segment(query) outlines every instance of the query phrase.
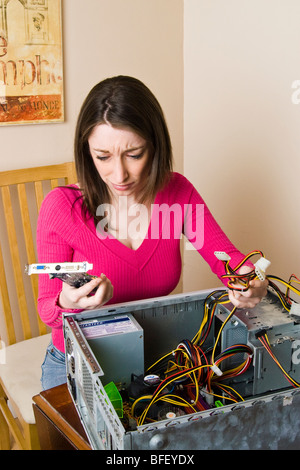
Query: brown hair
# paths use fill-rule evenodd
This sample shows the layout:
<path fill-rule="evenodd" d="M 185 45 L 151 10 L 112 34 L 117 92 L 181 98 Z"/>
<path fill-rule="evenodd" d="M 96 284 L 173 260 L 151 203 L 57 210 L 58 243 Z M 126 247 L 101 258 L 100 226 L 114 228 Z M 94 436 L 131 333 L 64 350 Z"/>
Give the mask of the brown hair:
<path fill-rule="evenodd" d="M 159 103 L 150 90 L 140 80 L 127 76 L 118 76 L 103 80 L 92 88 L 82 106 L 78 118 L 75 135 L 74 147 L 76 171 L 86 207 L 89 213 L 96 219 L 96 210 L 100 204 L 109 203 L 110 199 L 107 187 L 98 173 L 90 153 L 88 139 L 95 126 L 106 123 L 119 128 L 128 128 L 138 134 L 148 142 L 151 162 L 149 176 L 141 194 L 138 202 L 142 203 L 154 199 L 157 192 L 163 188 L 172 170 L 172 151 L 170 138 L 163 112 Z"/>

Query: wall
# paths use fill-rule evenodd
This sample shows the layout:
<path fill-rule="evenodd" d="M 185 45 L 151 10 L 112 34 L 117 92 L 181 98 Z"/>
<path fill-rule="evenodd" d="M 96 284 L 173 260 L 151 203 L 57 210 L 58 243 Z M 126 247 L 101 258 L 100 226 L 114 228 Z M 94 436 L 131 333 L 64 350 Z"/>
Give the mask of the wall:
<path fill-rule="evenodd" d="M 80 0 L 62 0 L 64 63 L 65 102 L 66 120 L 61 124 L 46 124 L 0 127 L 1 154 L 0 163 L 0 171 L 58 163 L 71 160 L 73 156 L 73 137 L 76 118 L 83 100 L 91 87 L 104 78 L 117 74 L 126 74 L 135 76 L 145 82 L 157 96 L 163 106 L 173 139 L 177 169 L 182 170 L 183 154 L 183 5 L 182 0 L 89 0 L 84 2 Z"/>
<path fill-rule="evenodd" d="M 293 272 L 300 275 L 300 219 L 299 215 L 300 187 L 299 181 L 300 167 L 300 88 L 293 89 L 292 85 L 299 87 L 300 71 L 300 4 L 298 0 L 277 1 L 272 0 L 185 0 L 184 5 L 184 156 L 184 173 L 194 183 L 222 227 L 235 244 L 245 253 L 259 248 L 271 262 L 270 272 L 286 279 Z M 197 253 L 185 250 L 184 291 L 219 285 L 218 281 Z"/>

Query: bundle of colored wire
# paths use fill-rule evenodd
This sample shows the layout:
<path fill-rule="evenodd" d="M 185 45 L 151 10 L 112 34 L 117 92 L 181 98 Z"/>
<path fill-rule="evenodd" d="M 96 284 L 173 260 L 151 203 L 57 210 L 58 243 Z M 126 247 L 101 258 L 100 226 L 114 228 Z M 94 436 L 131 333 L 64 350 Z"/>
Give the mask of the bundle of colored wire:
<path fill-rule="evenodd" d="M 178 406 L 182 406 L 186 408 L 190 408 L 192 412 L 197 412 L 194 406 L 182 397 L 174 394 L 164 394 L 162 393 L 166 387 L 176 381 L 177 381 L 186 376 L 190 376 L 195 373 L 201 368 L 207 368 L 211 366 L 206 364 L 204 365 L 200 365 L 195 367 L 191 367 L 174 373 L 169 376 L 160 383 L 156 389 L 151 397 L 147 397 L 150 401 L 138 419 L 138 425 L 142 425 L 146 417 L 150 407 L 155 403 L 159 401 L 167 401 Z M 132 413 L 134 413 L 134 408 L 137 402 L 134 402 L 133 406 Z M 145 397 L 139 397 L 139 401 Z"/>
<path fill-rule="evenodd" d="M 160 400 L 165 400 L 166 395 L 162 398 L 160 394 L 162 390 L 164 390 L 166 386 L 172 383 L 176 384 L 179 381 L 190 379 L 188 385 L 193 387 L 195 391 L 195 396 L 193 400 L 193 403 L 197 404 L 199 397 L 199 392 L 201 384 L 207 379 L 203 371 L 205 367 L 209 367 L 207 359 L 200 347 L 187 340 L 183 340 L 172 353 L 174 357 L 174 361 L 169 360 L 169 366 L 164 373 L 166 377 L 159 386 L 158 386 L 153 395 L 154 400 L 152 404 L 156 402 L 155 396 L 160 396 Z M 188 406 L 184 400 L 182 406 Z M 154 367 L 154 363 L 150 368 Z"/>
<path fill-rule="evenodd" d="M 250 272 L 243 274 L 239 274 L 237 271 L 252 257 L 256 255 L 261 255 L 259 256 L 264 257 L 264 253 L 259 250 L 254 250 L 246 255 L 242 261 L 233 269 L 229 263 L 230 260 L 223 261 L 226 273 L 226 274 L 221 277 L 224 279 L 228 279 L 228 283 L 227 286 L 232 290 L 241 291 L 245 291 L 249 289 L 249 284 L 252 279 L 258 278 L 254 268 Z"/>
<path fill-rule="evenodd" d="M 146 400 L 149 402 L 138 421 L 140 426 L 143 423 L 150 408 L 153 404 L 160 400 L 166 400 L 169 395 L 162 395 L 163 390 L 169 385 L 177 382 L 183 379 L 191 379 L 184 387 L 190 388 L 187 392 L 189 395 L 194 392 L 193 399 L 193 407 L 203 409 L 203 405 L 199 404 L 200 392 L 200 388 L 205 387 L 207 379 L 207 372 L 213 364 L 209 364 L 208 360 L 202 349 L 195 343 L 199 340 L 202 345 L 209 332 L 209 328 L 206 329 L 205 336 L 201 335 L 203 328 L 208 321 L 209 316 L 208 314 L 209 304 L 206 300 L 205 304 L 207 311 L 204 316 L 203 321 L 198 332 L 192 341 L 186 340 L 182 340 L 176 348 L 162 357 L 148 368 L 148 371 L 154 368 L 161 367 L 167 359 L 169 364 L 164 373 L 166 377 L 158 386 L 151 398 L 149 396 L 145 397 L 140 397 L 137 401 Z M 222 291 L 216 291 L 209 294 L 207 300 L 209 300 L 212 305 L 209 322 L 211 325 L 214 312 L 218 303 L 224 303 L 228 302 L 228 295 Z M 214 358 L 215 351 L 222 329 L 235 312 L 236 308 L 235 306 L 232 311 L 228 316 L 223 324 L 215 343 L 212 354 L 212 358 Z M 231 372 L 238 374 L 247 369 L 245 366 Z M 188 406 L 184 400 L 181 406 Z M 170 356 L 174 356 L 174 360 L 170 360 Z M 133 403 L 133 410 L 137 402 Z M 178 400 L 182 400 L 181 396 Z M 219 297 L 215 298 L 217 294 Z M 222 357 L 219 358 L 221 362 Z"/>
<path fill-rule="evenodd" d="M 187 394 L 189 398 L 191 403 L 193 403 L 193 407 L 198 411 L 203 411 L 210 408 L 210 407 L 205 400 L 200 394 L 198 397 L 195 388 L 192 384 L 188 384 L 190 385 L 185 385 L 185 391 Z"/>
<path fill-rule="evenodd" d="M 234 314 L 237 307 L 234 307 L 223 322 L 211 349 L 211 359 L 209 359 L 208 352 L 203 347 L 209 335 L 217 305 L 229 303 L 228 292 L 220 289 L 210 293 L 205 300 L 203 318 L 198 331 L 192 340 L 182 340 L 175 349 L 164 355 L 147 369 L 153 369 L 161 376 L 165 377 L 160 383 L 152 395 L 146 395 L 138 398 L 132 405 L 132 415 L 134 415 L 135 408 L 138 403 L 144 402 L 143 410 L 137 420 L 138 425 L 142 425 L 147 417 L 150 407 L 159 402 L 164 402 L 184 408 L 185 412 L 194 412 L 205 409 L 200 392 L 205 389 L 208 393 L 216 397 L 237 402 L 243 399 L 238 392 L 223 381 L 240 375 L 246 372 L 252 361 L 252 350 L 248 345 L 244 344 L 233 345 L 221 352 L 215 357 L 220 338 L 224 327 Z M 226 275 L 222 277 L 228 279 L 228 287 L 233 290 L 246 291 L 251 280 L 257 278 L 255 269 L 245 274 L 238 274 L 237 271 L 254 255 L 264 256 L 260 250 L 250 252 L 233 270 L 229 265 L 229 261 L 224 261 Z M 289 311 L 292 303 L 289 297 L 290 290 L 300 296 L 300 291 L 293 286 L 292 281 L 300 284 L 300 280 L 293 274 L 287 282 L 275 276 L 267 276 L 269 284 L 277 295 L 285 309 Z M 260 335 L 259 339 L 285 375 L 288 381 L 295 387 L 299 387 L 300 385 L 293 379 L 283 369 L 272 352 L 266 335 Z M 230 369 L 220 371 L 219 366 L 226 360 L 237 354 L 243 354 L 241 361 Z M 185 392 L 185 397 L 176 392 L 176 386 L 180 382 Z M 282 292 L 276 283 L 281 283 L 286 286 L 286 294 Z M 217 389 L 221 391 L 222 395 L 216 394 Z"/>
<path fill-rule="evenodd" d="M 287 282 L 277 276 L 271 275 L 268 276 L 269 284 L 270 286 L 278 297 L 282 304 L 285 309 L 289 312 L 292 304 L 289 294 L 289 291 L 291 291 L 298 295 L 300 295 L 300 290 L 295 288 L 291 283 L 292 281 L 295 276 L 293 273 L 290 277 L 289 281 Z M 277 285 L 276 283 L 283 284 L 286 288 L 286 292 L 285 295 Z M 298 278 L 296 278 L 297 280 L 298 282 Z"/>
<path fill-rule="evenodd" d="M 291 274 L 289 279 L 287 288 L 285 296 L 289 299 L 289 291 L 292 287 L 291 286 L 292 282 L 294 282 L 298 284 L 300 284 L 300 280 L 295 274 Z M 300 292 L 297 288 L 296 290 L 298 295 L 300 294 Z M 295 288 L 293 288 L 293 291 L 295 291 Z"/>
<path fill-rule="evenodd" d="M 144 410 L 140 417 L 137 419 L 137 423 L 139 426 L 143 424 L 145 420 L 150 407 L 151 406 L 156 403 L 160 401 L 168 403 L 178 407 L 183 407 L 188 408 L 192 411 L 190 412 L 195 412 L 197 411 L 189 402 L 185 400 L 181 397 L 176 395 L 168 394 L 169 395 L 165 395 L 153 398 L 149 404 Z"/>
<path fill-rule="evenodd" d="M 202 384 L 198 382 L 196 373 L 200 370 L 206 369 L 209 377 L 209 384 L 208 389 L 213 395 L 211 386 L 213 374 L 210 368 L 213 364 L 200 364 L 196 366 L 188 367 L 191 360 L 195 362 L 199 361 L 199 357 L 194 349 L 192 353 L 192 344 L 188 341 L 183 341 L 176 350 L 177 360 L 179 363 L 180 370 L 166 377 L 158 386 L 152 396 L 147 396 L 141 397 L 135 401 L 132 407 L 132 414 L 137 403 L 141 401 L 148 401 L 148 404 L 143 411 L 138 419 L 138 425 L 142 425 L 151 406 L 160 401 L 168 402 L 178 406 L 183 406 L 186 410 L 190 408 L 190 412 L 194 412 L 205 409 L 199 400 L 199 389 L 205 385 L 206 380 L 206 373 Z M 251 363 L 252 355 L 252 350 L 246 345 L 241 344 L 232 346 L 221 353 L 216 360 L 216 364 L 220 363 L 224 360 L 230 358 L 232 355 L 244 353 L 248 356 L 246 360 L 236 367 L 225 372 L 222 377 L 217 379 L 234 377 L 240 375 L 246 371 Z M 193 391 L 187 390 L 188 395 L 193 397 L 193 404 L 190 403 L 181 396 L 174 394 L 162 394 L 167 386 L 180 380 L 188 376 L 191 380 L 185 387 L 192 387 Z M 227 385 L 223 384 L 216 384 L 218 388 L 221 388 L 232 400 L 236 402 L 243 399 L 236 391 Z M 214 379 L 214 385 L 218 381 Z M 229 393 L 231 389 L 233 393 Z"/>
<path fill-rule="evenodd" d="M 229 303 L 228 295 L 227 291 L 221 290 L 217 290 L 219 291 L 214 291 L 209 294 L 206 299 L 204 305 L 204 313 L 202 322 L 198 331 L 195 336 L 192 340 L 192 342 L 201 346 L 205 343 L 211 329 L 212 324 L 214 315 L 217 305 L 222 304 Z M 210 298 L 213 297 L 213 299 Z"/>
<path fill-rule="evenodd" d="M 215 387 L 221 390 L 223 394 L 224 395 L 217 395 L 216 393 L 212 393 L 213 396 L 238 403 L 240 401 L 244 401 L 243 397 L 235 390 L 231 387 L 227 385 L 218 383 L 214 385 L 216 386 Z"/>
<path fill-rule="evenodd" d="M 177 347 L 175 354 L 175 359 L 176 365 L 182 368 L 186 368 L 196 367 L 202 364 L 201 358 L 203 358 L 207 365 L 208 363 L 207 359 L 201 348 L 194 344 L 188 340 L 183 340 Z M 201 382 L 203 371 L 202 369 L 198 369 L 197 374 L 195 374 L 195 378 L 198 383 Z"/>
<path fill-rule="evenodd" d="M 218 367 L 224 361 L 230 358 L 235 355 L 240 354 L 246 355 L 246 359 L 243 359 L 241 363 L 233 368 L 223 371 L 222 376 L 216 376 L 212 369 L 208 371 L 207 376 L 207 386 L 208 392 L 211 392 L 213 387 L 217 386 L 217 387 L 221 388 L 221 386 L 219 383 L 229 378 L 236 377 L 244 373 L 249 367 L 252 361 L 253 351 L 248 345 L 244 344 L 237 344 L 227 348 L 221 352 L 215 360 L 214 365 Z M 222 387 L 226 387 L 223 383 Z"/>
<path fill-rule="evenodd" d="M 300 384 L 295 380 L 285 371 L 272 351 L 271 348 L 268 337 L 266 332 L 262 331 L 263 332 L 258 332 L 260 333 L 255 335 L 261 343 L 269 354 L 280 369 L 290 384 L 295 388 L 296 388 L 300 387 Z"/>

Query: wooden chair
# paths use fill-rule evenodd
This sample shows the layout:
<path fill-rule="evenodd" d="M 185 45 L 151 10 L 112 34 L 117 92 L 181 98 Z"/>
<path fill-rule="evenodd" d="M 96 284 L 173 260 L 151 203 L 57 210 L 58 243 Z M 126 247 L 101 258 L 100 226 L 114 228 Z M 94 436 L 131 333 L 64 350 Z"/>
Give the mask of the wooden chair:
<path fill-rule="evenodd" d="M 38 276 L 29 276 L 24 273 L 26 264 L 36 263 L 35 237 L 37 216 L 42 200 L 49 190 L 59 185 L 76 183 L 76 176 L 74 162 L 27 169 L 0 172 L 0 185 L 3 208 L 0 203 L 0 289 L 3 311 L 0 304 L 0 442 L 0 449 L 9 449 L 12 441 L 21 449 L 38 449 L 39 445 L 32 405 L 32 397 L 41 391 L 40 379 L 42 362 L 50 339 L 50 333 L 37 315 Z"/>

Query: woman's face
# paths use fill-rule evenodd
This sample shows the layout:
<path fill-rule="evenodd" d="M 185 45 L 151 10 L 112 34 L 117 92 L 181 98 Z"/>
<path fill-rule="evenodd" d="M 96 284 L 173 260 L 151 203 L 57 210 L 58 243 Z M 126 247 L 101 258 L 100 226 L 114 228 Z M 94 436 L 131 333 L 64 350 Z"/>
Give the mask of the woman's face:
<path fill-rule="evenodd" d="M 100 124 L 94 128 L 88 140 L 91 155 L 98 172 L 103 181 L 105 182 L 113 196 L 119 196 L 121 195 L 133 197 L 137 201 L 139 192 L 145 183 L 149 172 L 149 166 L 150 160 L 147 142 L 141 137 L 133 131 L 126 129 L 115 128 L 108 124 Z"/>

